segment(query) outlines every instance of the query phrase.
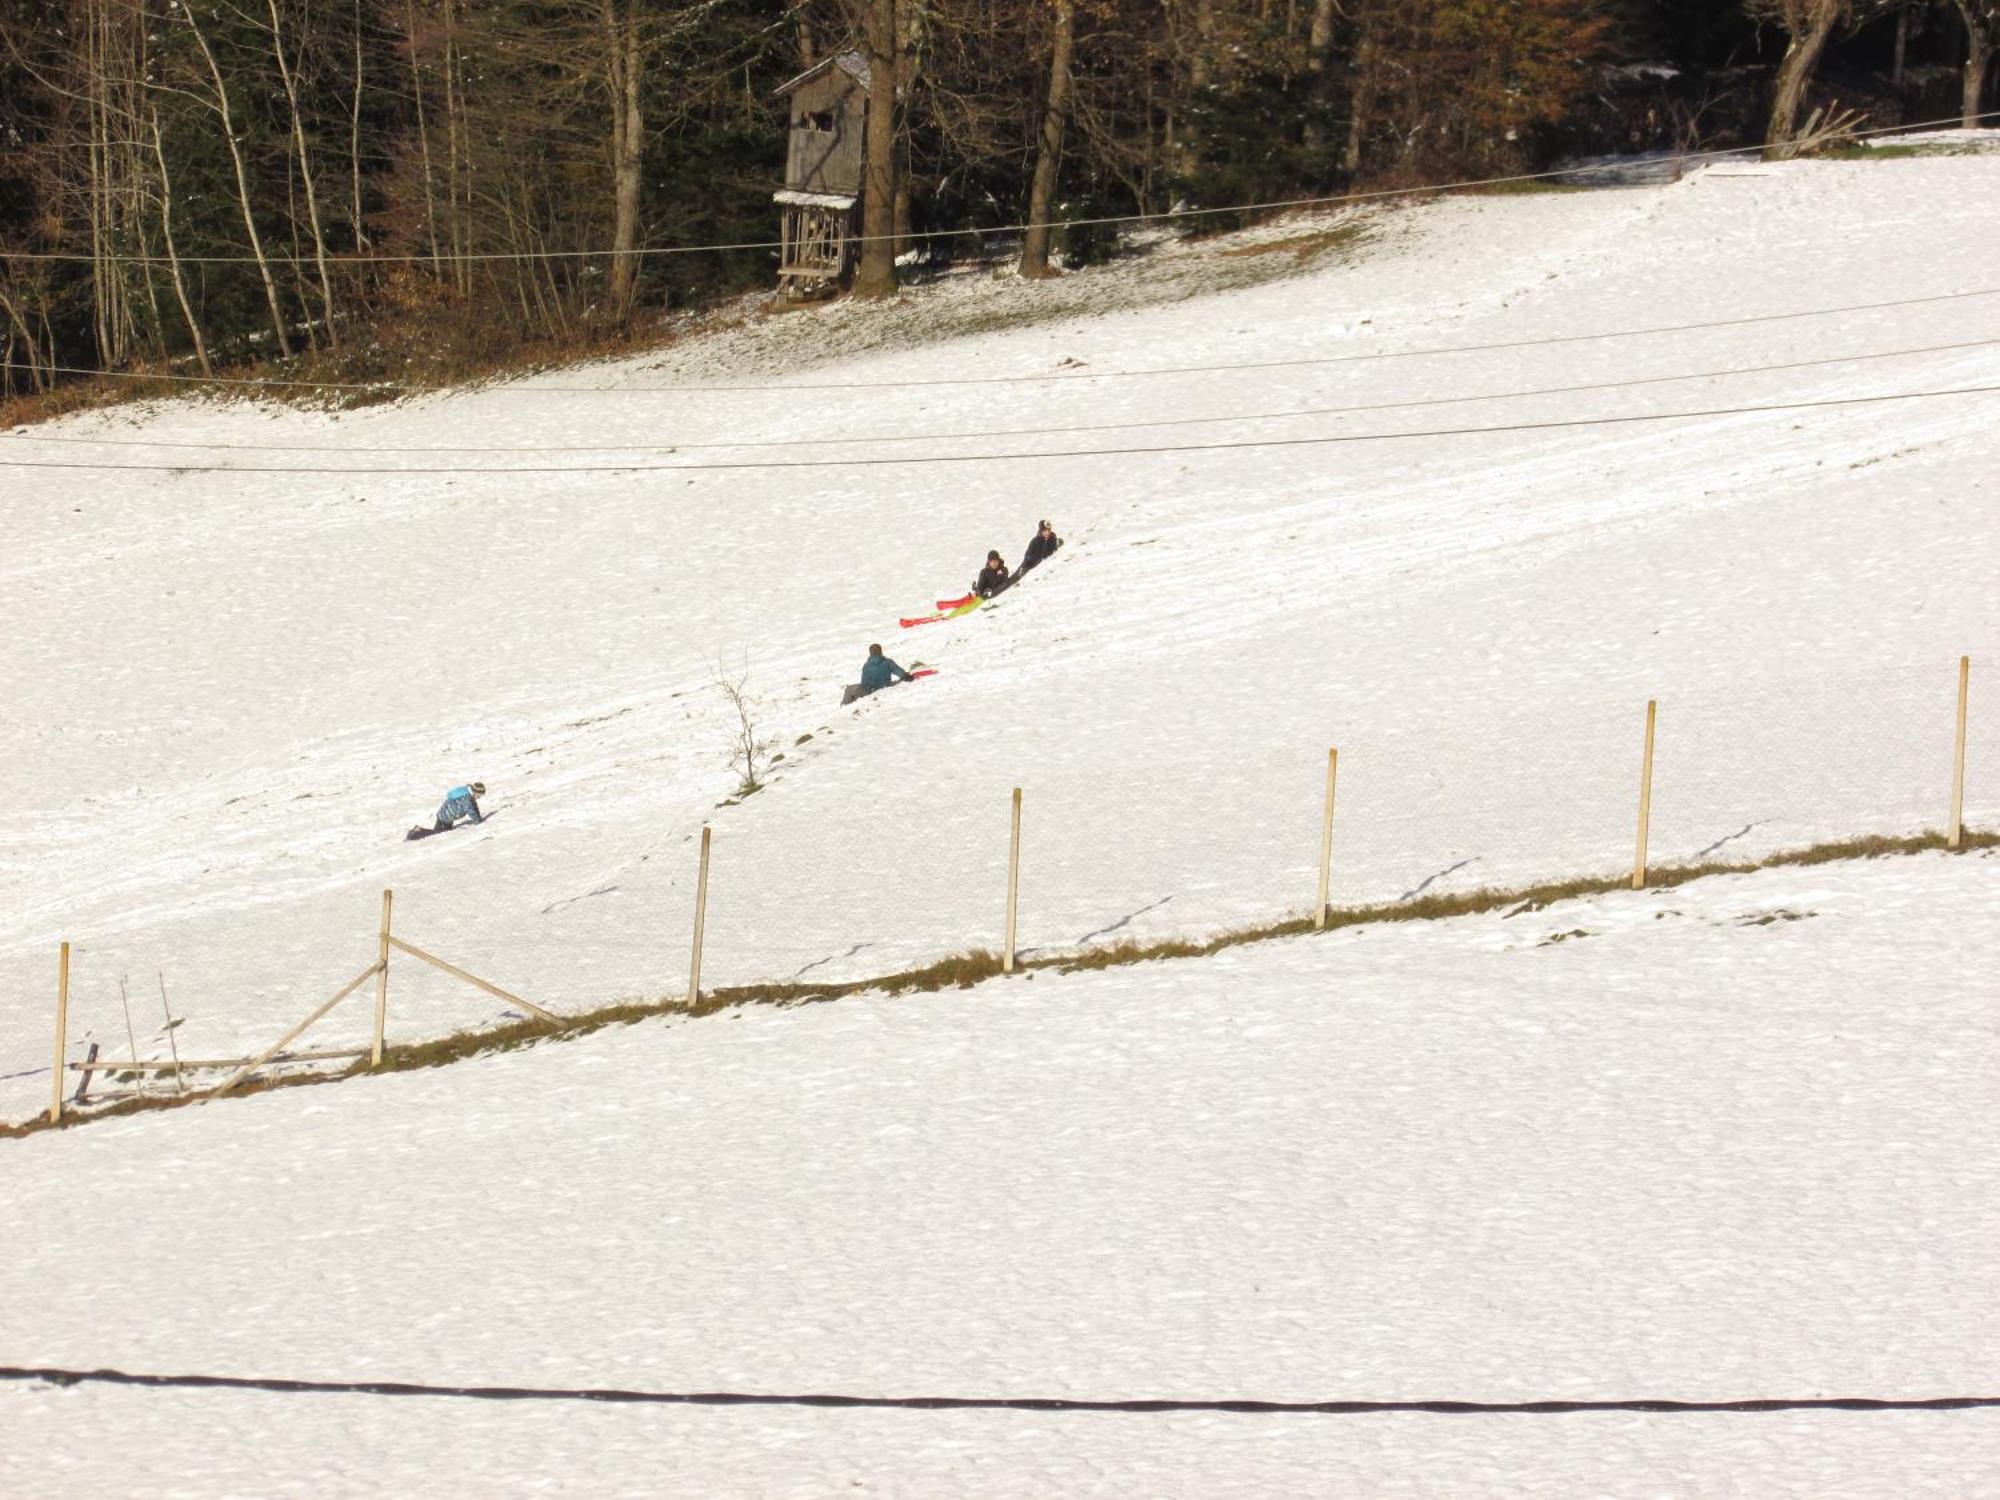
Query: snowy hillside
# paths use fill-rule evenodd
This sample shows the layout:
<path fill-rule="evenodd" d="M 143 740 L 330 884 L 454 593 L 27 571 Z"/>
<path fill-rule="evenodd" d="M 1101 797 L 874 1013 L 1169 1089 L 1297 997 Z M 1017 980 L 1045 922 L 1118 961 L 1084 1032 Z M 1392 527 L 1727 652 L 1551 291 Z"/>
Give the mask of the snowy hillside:
<path fill-rule="evenodd" d="M 407 938 L 558 1010 L 683 987 L 699 828 L 715 830 L 704 982 L 869 975 L 1000 941 L 1009 788 L 1024 788 L 1021 943 L 1042 953 L 1273 919 L 1312 900 L 1326 749 L 1342 752 L 1332 896 L 1343 905 L 1618 869 L 1631 858 L 1644 704 L 1659 700 L 1653 859 L 1746 858 L 1828 837 L 1937 828 L 1948 808 L 1956 660 L 1975 661 L 1967 820 L 2000 820 L 1995 394 L 1874 402 L 1888 394 L 2000 386 L 2000 158 L 1717 166 L 1670 185 L 1445 201 L 1177 246 L 1045 287 L 958 277 L 885 311 L 842 306 L 750 322 L 642 359 L 341 415 L 179 402 L 0 435 L 6 461 L 154 467 L 0 470 L 0 671 L 0 1118 L 46 1101 L 57 941 L 74 942 L 72 1045 L 125 1049 L 124 982 L 141 1048 L 158 1055 L 162 979 L 192 1055 L 262 1047 L 372 960 L 382 888 Z M 1996 854 L 1990 852 L 1759 873 L 1445 923 L 1381 924 L 1178 962 L 631 1026 L 462 1064 L 0 1141 L 0 1365 L 320 1382 L 985 1400 L 953 1412 L 0 1383 L 0 1494 L 2000 1495 L 1994 1410 L 1434 1415 L 1228 1412 L 1226 1403 L 1991 1398 Z M 989 546 L 1014 559 L 1043 515 L 1069 545 L 993 608 L 905 632 L 896 621 L 966 588 Z M 391 1044 L 491 1020 L 499 1005 L 398 959 L 389 992 Z M 733 799 L 721 673 L 748 667 L 760 730 L 785 756 L 755 796 Z M 492 825 L 410 845 L 402 831 L 469 778 L 488 783 Z M 939 675 L 841 710 L 869 641 Z M 1008 1410 L 1031 1398 L 1187 1403 L 1168 1413 Z M 352 1044 L 368 1023 L 358 1000 L 312 1037 Z"/>
<path fill-rule="evenodd" d="M 1766 872 L 1522 914 L 1375 927 L 1174 963 L 616 1031 L 467 1064 L 30 1137 L 0 1151 L 14 1250 L 0 1266 L 9 1365 L 431 1387 L 432 1395 L 0 1384 L 0 1493 L 21 1494 L 1000 1496 L 1992 1496 L 2000 1492 L 2000 1410 L 1510 1413 L 1240 1412 L 1223 1403 L 1926 1400 L 1995 1395 L 1992 978 L 2000 855 Z M 885 1409 L 565 1401 L 573 1390 L 878 1398 Z M 1031 1400 L 1185 1403 L 1183 1410 L 1121 1412 L 1008 1410 Z M 519 1400 L 451 1398 L 456 1386 L 513 1386 Z M 970 1410 L 895 1409 L 900 1398 L 954 1398 Z"/>
<path fill-rule="evenodd" d="M 1201 263 L 1225 282 L 1311 251 L 1294 225 L 1058 282 L 1060 321 L 1011 326 L 1045 288 L 967 279 L 917 295 L 899 319 L 989 330 L 782 373 L 786 361 L 873 316 L 854 307 L 792 314 L 642 360 L 337 416 L 193 402 L 78 418 L 0 438 L 12 461 L 169 466 L 168 470 L 10 469 L 0 560 L 8 714 L 0 729 L 0 1073 L 45 1067 L 56 940 L 76 942 L 74 1039 L 122 1040 L 121 976 L 155 1027 L 162 973 L 192 1050 L 220 1056 L 268 1040 L 372 958 L 378 891 L 394 886 L 404 932 L 542 1004 L 565 1008 L 683 987 L 698 827 L 717 830 L 707 979 L 861 976 L 999 940 L 1008 788 L 1026 790 L 1021 942 L 1029 948 L 1197 931 L 1300 909 L 1311 899 L 1325 747 L 1343 749 L 1336 901 L 1616 868 L 1629 854 L 1642 704 L 1662 701 L 1654 858 L 1749 854 L 1825 836 L 1937 826 L 1948 796 L 1953 666 L 2000 646 L 1990 395 L 1328 446 L 1300 439 L 1554 422 L 2000 384 L 2000 280 L 1986 270 L 2000 217 L 2000 160 L 1713 166 L 1671 186 L 1459 200 L 1378 212 L 1285 278 L 1189 300 Z M 1059 558 L 988 612 L 905 632 L 896 620 L 965 589 L 989 545 L 1015 558 L 1043 514 L 1069 539 Z M 749 669 L 762 729 L 786 757 L 764 793 L 721 809 L 732 788 L 715 666 Z M 391 1035 L 429 1034 L 489 1018 L 487 1002 L 414 975 L 397 983 Z M 494 826 L 423 845 L 399 841 L 453 783 L 486 780 Z M 941 675 L 847 711 L 835 707 L 871 640 Z M 2000 714 L 1975 714 L 1970 815 L 2000 814 Z M 1144 305 L 1155 274 L 1175 301 Z"/>

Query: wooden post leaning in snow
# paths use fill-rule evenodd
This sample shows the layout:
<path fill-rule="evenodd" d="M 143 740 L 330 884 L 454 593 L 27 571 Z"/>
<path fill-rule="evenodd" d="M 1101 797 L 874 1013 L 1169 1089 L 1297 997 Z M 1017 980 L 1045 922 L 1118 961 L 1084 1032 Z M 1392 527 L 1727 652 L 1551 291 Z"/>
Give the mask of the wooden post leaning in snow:
<path fill-rule="evenodd" d="M 1004 947 L 1003 952 L 1003 973 L 1014 973 L 1017 926 L 1022 790 L 1018 787 L 1012 789 L 1010 846 Z"/>
<path fill-rule="evenodd" d="M 392 938 L 392 890 L 384 889 L 382 896 L 378 941 L 378 966 L 376 1003 L 370 1057 L 370 1067 L 379 1067 L 383 1059 L 390 954 Z"/>
<path fill-rule="evenodd" d="M 215 1097 L 227 1092 L 243 1079 L 265 1064 L 379 971 L 379 964 L 371 964 L 265 1051 L 235 1071 L 213 1090 L 208 1097 Z"/>
<path fill-rule="evenodd" d="M 1962 656 L 1959 664 L 1952 796 L 1947 844 L 1950 849 L 1958 849 L 1962 841 L 1962 823 L 1969 678 L 1969 656 Z"/>
<path fill-rule="evenodd" d="M 1330 748 L 1328 754 L 1316 904 L 1314 910 L 1314 929 L 1324 929 L 1328 917 L 1330 890 L 1330 869 L 1337 772 L 1337 748 Z"/>
<path fill-rule="evenodd" d="M 1647 859 L 1657 703 L 1650 699 L 1647 705 L 1638 821 L 1632 889 L 1643 889 L 1646 881 Z"/>
<path fill-rule="evenodd" d="M 711 828 L 705 824 L 701 836 L 698 877 L 687 1002 L 691 1009 L 698 1002 L 705 926 L 705 912 L 709 878 L 711 847 Z"/>
<path fill-rule="evenodd" d="M 72 1103 L 80 1105 L 86 1102 L 91 1081 L 95 1073 L 108 1070 L 98 1068 L 100 1045 L 96 1040 L 88 1044 L 87 1056 L 80 1067 L 81 1077 L 72 1099 Z"/>
<path fill-rule="evenodd" d="M 466 970 L 393 935 L 389 940 L 393 948 L 443 971 L 497 998 L 517 1006 L 548 1024 L 559 1027 L 564 1023 L 562 1018 Z"/>
<path fill-rule="evenodd" d="M 70 943 L 62 941 L 59 950 L 58 997 L 55 1032 L 52 1100 L 49 1115 L 50 1124 L 59 1123 L 62 1115 L 63 1091 L 66 1080 L 66 1043 L 70 958 Z"/>

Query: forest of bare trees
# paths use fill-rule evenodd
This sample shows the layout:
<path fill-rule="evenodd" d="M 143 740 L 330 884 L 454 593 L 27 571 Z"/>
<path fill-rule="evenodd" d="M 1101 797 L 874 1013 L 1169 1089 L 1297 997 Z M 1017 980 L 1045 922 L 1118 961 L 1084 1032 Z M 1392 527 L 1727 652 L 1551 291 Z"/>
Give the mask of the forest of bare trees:
<path fill-rule="evenodd" d="M 830 51 L 859 48 L 897 102 L 871 114 L 867 244 L 854 285 L 859 296 L 894 292 L 899 256 L 1013 255 L 1031 277 L 1107 253 L 1115 236 L 1062 222 L 1536 168 L 1566 154 L 1786 141 L 1813 101 L 1832 99 L 1880 124 L 1981 107 L 2000 30 L 2000 0 L 856 0 L 19 0 L 0 3 L 0 397 L 43 391 L 94 369 L 171 368 L 192 374 L 289 359 L 360 380 L 446 370 L 606 337 L 720 293 L 769 283 L 785 120 L 774 88 Z M 943 237 L 941 230 L 1003 230 L 1027 220 L 1055 230 Z"/>

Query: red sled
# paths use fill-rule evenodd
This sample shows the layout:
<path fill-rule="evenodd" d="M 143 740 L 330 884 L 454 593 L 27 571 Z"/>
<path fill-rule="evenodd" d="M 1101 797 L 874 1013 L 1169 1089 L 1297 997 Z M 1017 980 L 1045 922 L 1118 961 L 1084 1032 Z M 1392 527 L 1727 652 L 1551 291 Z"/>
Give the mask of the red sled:
<path fill-rule="evenodd" d="M 982 601 L 975 595 L 969 595 L 958 601 L 942 601 L 939 612 L 926 616 L 902 618 L 899 623 L 903 629 L 947 619 L 956 618 L 974 610 Z"/>

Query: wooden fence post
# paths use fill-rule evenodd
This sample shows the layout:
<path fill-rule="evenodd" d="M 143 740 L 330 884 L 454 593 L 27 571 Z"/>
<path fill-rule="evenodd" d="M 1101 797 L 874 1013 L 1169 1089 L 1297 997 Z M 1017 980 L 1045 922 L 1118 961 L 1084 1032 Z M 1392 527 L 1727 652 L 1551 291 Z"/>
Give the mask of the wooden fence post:
<path fill-rule="evenodd" d="M 1012 790 L 1010 846 L 1006 911 L 1005 940 L 1003 954 L 1003 973 L 1013 973 L 1015 969 L 1015 952 L 1016 948 L 1022 790 L 1017 787 Z"/>
<path fill-rule="evenodd" d="M 709 879 L 711 839 L 711 828 L 705 824 L 702 830 L 690 974 L 688 989 L 688 1005 L 692 1008 L 698 1003 L 705 925 L 705 910 Z"/>
<path fill-rule="evenodd" d="M 63 940 L 59 950 L 58 999 L 56 1015 L 52 1099 L 49 1115 L 50 1124 L 59 1123 L 62 1115 L 63 1093 L 66 1077 L 66 1043 L 70 958 L 70 943 Z"/>
<path fill-rule="evenodd" d="M 1656 716 L 1657 701 L 1649 700 L 1647 705 L 1638 824 L 1632 885 L 1635 890 L 1644 888 L 1646 878 Z"/>
<path fill-rule="evenodd" d="M 378 948 L 377 992 L 370 1060 L 370 1067 L 379 1067 L 383 1060 L 392 922 L 392 891 L 386 888 L 382 894 Z"/>
<path fill-rule="evenodd" d="M 1962 656 L 1959 663 L 1952 800 L 1948 830 L 1948 847 L 1955 850 L 1961 846 L 1969 676 L 1969 656 Z"/>
<path fill-rule="evenodd" d="M 1337 771 L 1337 748 L 1330 748 L 1328 754 L 1316 905 L 1314 912 L 1314 926 L 1316 930 L 1325 928 L 1328 914 L 1330 890 L 1330 868 Z"/>

